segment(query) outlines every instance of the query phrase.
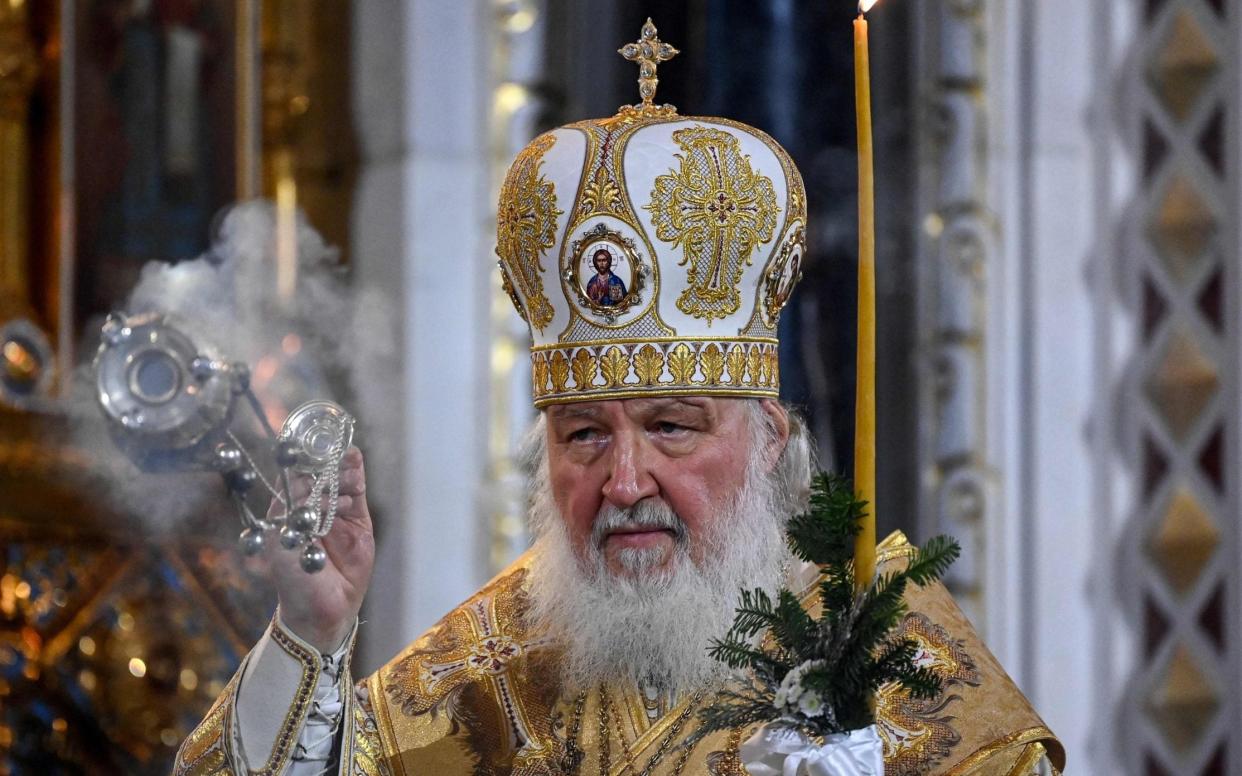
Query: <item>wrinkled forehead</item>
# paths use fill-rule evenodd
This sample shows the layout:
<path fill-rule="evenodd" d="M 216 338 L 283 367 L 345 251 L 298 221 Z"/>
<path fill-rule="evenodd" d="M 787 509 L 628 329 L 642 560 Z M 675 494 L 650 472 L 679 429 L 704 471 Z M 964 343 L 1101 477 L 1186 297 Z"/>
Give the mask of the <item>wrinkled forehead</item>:
<path fill-rule="evenodd" d="M 580 420 L 617 421 L 625 419 L 635 421 L 666 416 L 692 418 L 711 423 L 723 422 L 745 411 L 748 404 L 759 401 L 755 399 L 690 395 L 673 397 L 643 397 L 557 404 L 546 407 L 543 412 L 549 426 Z"/>

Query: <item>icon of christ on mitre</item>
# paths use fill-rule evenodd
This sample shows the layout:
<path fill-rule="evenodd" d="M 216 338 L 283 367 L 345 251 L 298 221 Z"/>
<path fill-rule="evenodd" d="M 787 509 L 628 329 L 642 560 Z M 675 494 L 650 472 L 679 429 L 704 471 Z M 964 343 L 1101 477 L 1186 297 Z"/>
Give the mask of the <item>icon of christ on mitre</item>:
<path fill-rule="evenodd" d="M 357 615 L 370 580 L 374 551 L 361 454 L 353 449 L 342 464 L 339 517 L 323 543 L 330 560 L 322 573 L 305 575 L 291 554 L 271 549 L 268 564 L 281 601 L 269 628 L 177 757 L 175 774 L 330 774 L 411 776 L 529 774 L 746 774 L 741 744 L 753 731 L 738 728 L 694 736 L 704 704 L 737 678 L 707 648 L 731 628 L 741 589 L 802 590 L 807 607 L 814 607 L 818 567 L 795 559 L 785 538 L 786 521 L 806 509 L 814 466 L 811 439 L 798 414 L 779 400 L 777 323 L 806 249 L 807 203 L 800 173 L 786 152 L 762 131 L 724 118 L 683 116 L 654 100 L 657 65 L 677 53 L 647 23 L 639 40 L 621 51 L 640 65 L 640 104 L 543 133 L 521 150 L 504 180 L 498 209 L 497 248 L 504 287 L 530 330 L 534 406 L 541 411 L 521 453 L 530 470 L 529 519 L 535 542 L 525 554 L 374 674 L 358 682 L 349 672 Z M 919 700 L 896 689 L 877 692 L 875 720 L 886 774 L 1030 774 L 1045 760 L 1062 769 L 1062 749 L 939 583 L 909 590 L 901 632 L 918 646 L 914 658 L 943 682 L 939 697 Z M 880 573 L 908 562 L 912 547 L 897 533 L 878 547 Z"/>

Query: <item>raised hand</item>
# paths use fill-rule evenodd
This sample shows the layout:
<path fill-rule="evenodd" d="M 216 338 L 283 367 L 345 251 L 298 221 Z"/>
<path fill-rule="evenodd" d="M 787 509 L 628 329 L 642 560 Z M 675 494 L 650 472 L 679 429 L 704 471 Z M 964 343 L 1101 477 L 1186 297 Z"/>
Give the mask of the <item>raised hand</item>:
<path fill-rule="evenodd" d="M 296 634 L 324 653 L 337 649 L 352 629 L 369 585 L 373 569 L 375 549 L 372 523 L 365 495 L 366 486 L 363 456 L 356 447 L 351 447 L 342 459 L 337 516 L 329 533 L 320 540 L 328 556 L 323 570 L 313 574 L 303 571 L 299 562 L 300 551 L 285 550 L 273 539 L 265 544 L 264 557 L 269 575 L 278 592 L 282 620 Z M 309 494 L 310 482 L 308 476 L 291 480 L 290 487 L 294 505 L 300 504 Z M 269 510 L 269 518 L 284 511 L 284 506 L 274 500 Z"/>

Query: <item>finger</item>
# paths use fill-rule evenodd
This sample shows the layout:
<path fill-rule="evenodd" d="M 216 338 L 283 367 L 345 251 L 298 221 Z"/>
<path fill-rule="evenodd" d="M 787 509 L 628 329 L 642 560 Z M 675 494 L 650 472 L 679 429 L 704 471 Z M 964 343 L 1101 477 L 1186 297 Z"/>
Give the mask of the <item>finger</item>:
<path fill-rule="evenodd" d="M 349 469 L 358 469 L 359 472 L 364 468 L 363 451 L 355 447 L 350 447 L 340 459 L 340 468 L 343 472 Z"/>
<path fill-rule="evenodd" d="M 374 553 L 374 540 L 369 520 L 351 518 L 338 520 L 327 535 L 321 540 L 323 546 L 335 568 L 344 576 L 355 584 L 365 586 L 373 565 Z"/>
<path fill-rule="evenodd" d="M 347 519 L 351 520 L 364 526 L 369 533 L 372 529 L 372 522 L 365 494 L 366 488 L 365 466 L 360 452 L 357 452 L 357 468 L 351 472 L 350 478 L 357 477 L 357 487 L 341 488 L 342 497 L 351 496 L 349 509 L 338 506 L 338 512 L 347 512 Z M 353 452 L 358 448 L 351 448 Z"/>
<path fill-rule="evenodd" d="M 300 560 L 303 548 L 299 547 L 292 550 L 286 549 L 280 544 L 278 532 L 274 531 L 269 533 L 263 557 L 267 567 L 269 579 L 275 584 L 282 603 L 295 607 L 299 611 L 306 608 L 309 604 L 310 591 L 307 587 L 307 574 L 301 569 Z"/>
<path fill-rule="evenodd" d="M 291 497 L 295 503 L 302 501 L 309 495 L 312 483 L 312 478 L 308 475 L 299 475 L 290 478 L 289 487 Z"/>
<path fill-rule="evenodd" d="M 338 516 L 350 517 L 349 513 L 354 509 L 358 496 L 341 493 L 337 496 L 335 504 L 335 514 Z M 317 508 L 318 514 L 324 514 L 333 506 L 329 495 L 325 493 L 319 498 Z"/>
<path fill-rule="evenodd" d="M 339 520 L 362 526 L 371 531 L 371 518 L 366 498 L 364 494 L 354 496 L 343 494 L 338 497 L 336 513 Z M 327 509 L 328 504 L 324 503 L 323 509 Z"/>
<path fill-rule="evenodd" d="M 365 475 L 361 468 L 352 468 L 343 471 L 339 481 L 339 492 L 347 495 L 354 496 L 361 495 L 365 490 Z"/>
<path fill-rule="evenodd" d="M 354 468 L 361 467 L 363 462 L 363 455 L 359 448 L 355 446 L 351 446 L 342 457 L 341 464 L 342 468 Z"/>
<path fill-rule="evenodd" d="M 338 520 L 360 526 L 369 531 L 372 527 L 372 522 L 365 496 L 350 497 L 343 496 L 338 499 L 337 516 Z"/>

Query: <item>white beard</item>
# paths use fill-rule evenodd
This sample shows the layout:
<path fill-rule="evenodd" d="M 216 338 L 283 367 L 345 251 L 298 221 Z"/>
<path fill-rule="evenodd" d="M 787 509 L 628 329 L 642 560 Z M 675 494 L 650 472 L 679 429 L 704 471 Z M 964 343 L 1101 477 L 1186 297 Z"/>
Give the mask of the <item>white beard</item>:
<path fill-rule="evenodd" d="M 725 513 L 716 518 L 708 536 L 700 538 L 699 563 L 693 562 L 684 523 L 661 501 L 647 500 L 626 511 L 606 506 L 596 518 L 586 560 L 579 561 L 551 495 L 544 465 L 536 476 L 531 515 L 536 538 L 531 585 L 533 622 L 559 642 L 565 651 L 564 679 L 570 689 L 585 689 L 601 683 L 625 681 L 676 695 L 698 688 L 726 675 L 728 669 L 707 654 L 712 639 L 723 637 L 732 625 L 740 590 L 758 587 L 775 594 L 791 557 L 783 534 L 787 515 L 780 514 L 774 486 L 755 463 L 748 472 L 745 483 Z M 663 569 L 655 569 L 665 557 L 665 550 L 624 549 L 617 558 L 627 574 L 612 574 L 599 550 L 606 524 L 628 522 L 672 528 L 676 537 L 673 555 Z"/>

